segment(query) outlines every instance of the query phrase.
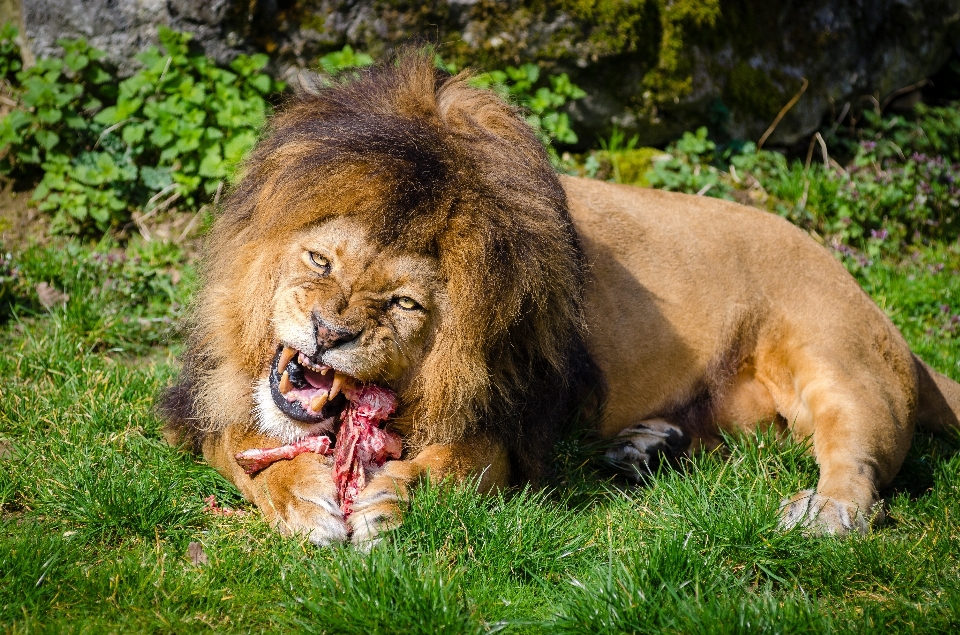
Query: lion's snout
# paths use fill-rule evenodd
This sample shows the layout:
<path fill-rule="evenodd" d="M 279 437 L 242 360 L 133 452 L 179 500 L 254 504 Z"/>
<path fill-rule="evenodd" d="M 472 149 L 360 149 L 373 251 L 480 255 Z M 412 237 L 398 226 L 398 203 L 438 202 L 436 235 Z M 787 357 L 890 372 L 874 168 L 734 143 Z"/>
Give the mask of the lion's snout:
<path fill-rule="evenodd" d="M 363 328 L 336 327 L 330 324 L 319 317 L 315 315 L 314 322 L 314 327 L 315 339 L 317 343 L 317 359 L 325 352 L 335 347 L 357 339 Z"/>

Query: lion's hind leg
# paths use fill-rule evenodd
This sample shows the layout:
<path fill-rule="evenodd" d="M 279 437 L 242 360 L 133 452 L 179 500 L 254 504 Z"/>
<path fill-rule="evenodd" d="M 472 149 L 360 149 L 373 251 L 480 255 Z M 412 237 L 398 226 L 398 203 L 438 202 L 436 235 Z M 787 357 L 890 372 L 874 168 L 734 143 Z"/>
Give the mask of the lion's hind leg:
<path fill-rule="evenodd" d="M 782 527 L 803 526 L 808 533 L 841 535 L 853 532 L 866 533 L 872 521 L 880 520 L 879 491 L 890 483 L 898 471 L 910 446 L 914 428 L 916 383 L 915 376 L 901 371 L 903 367 L 863 354 L 859 359 L 838 361 L 833 357 L 821 357 L 819 362 L 807 358 L 795 366 L 802 371 L 794 373 L 795 388 L 780 394 L 781 414 L 788 420 L 793 437 L 800 439 L 812 438 L 812 451 L 821 472 L 816 489 L 802 491 L 781 503 Z"/>
<path fill-rule="evenodd" d="M 664 460 L 675 460 L 689 448 L 690 439 L 683 429 L 662 419 L 651 419 L 640 422 L 621 431 L 615 439 L 613 446 L 606 451 L 605 456 L 619 467 L 627 479 L 635 483 L 641 483 L 646 476 L 656 471 Z"/>

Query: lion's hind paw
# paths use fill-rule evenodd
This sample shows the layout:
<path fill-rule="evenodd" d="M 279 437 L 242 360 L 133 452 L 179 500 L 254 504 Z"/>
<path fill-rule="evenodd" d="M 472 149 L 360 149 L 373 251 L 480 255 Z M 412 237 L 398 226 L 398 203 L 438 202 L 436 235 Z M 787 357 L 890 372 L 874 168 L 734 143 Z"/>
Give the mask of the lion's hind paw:
<path fill-rule="evenodd" d="M 689 446 L 689 438 L 682 429 L 663 420 L 656 419 L 644 421 L 620 432 L 613 445 L 605 454 L 606 458 L 618 466 L 628 480 L 638 484 L 648 475 L 657 471 L 663 459 L 672 460 L 680 456 Z"/>
<path fill-rule="evenodd" d="M 807 534 L 816 536 L 829 535 L 846 535 L 854 532 L 862 534 L 868 533 L 871 521 L 878 522 L 883 520 L 883 510 L 879 504 L 874 505 L 868 516 L 853 502 L 839 500 L 818 494 L 812 488 L 801 491 L 792 497 L 782 501 L 780 507 L 781 516 L 780 525 L 785 530 L 799 525 Z"/>

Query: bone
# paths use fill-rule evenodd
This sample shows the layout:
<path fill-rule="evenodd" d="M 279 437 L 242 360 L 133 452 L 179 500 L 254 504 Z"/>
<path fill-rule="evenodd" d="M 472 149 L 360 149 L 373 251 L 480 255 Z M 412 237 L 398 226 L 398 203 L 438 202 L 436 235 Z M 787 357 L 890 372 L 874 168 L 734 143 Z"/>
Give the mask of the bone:
<path fill-rule="evenodd" d="M 328 401 L 330 397 L 326 394 L 322 394 L 314 397 L 311 401 L 310 405 L 310 409 L 315 412 L 319 412 Z"/>
<path fill-rule="evenodd" d="M 279 389 L 282 394 L 285 394 L 294 388 L 290 380 L 288 372 L 284 371 L 280 379 L 279 385 Z"/>
<path fill-rule="evenodd" d="M 296 442 L 274 448 L 256 449 L 250 449 L 235 455 L 236 460 L 246 473 L 251 474 L 261 470 L 279 460 L 287 460 L 292 459 L 301 454 L 309 452 L 320 454 L 329 454 L 333 452 L 330 438 L 326 436 L 308 436 Z"/>
<path fill-rule="evenodd" d="M 277 369 L 283 371 L 296 354 L 297 350 L 290 347 L 284 347 L 284 348 L 280 355 Z"/>

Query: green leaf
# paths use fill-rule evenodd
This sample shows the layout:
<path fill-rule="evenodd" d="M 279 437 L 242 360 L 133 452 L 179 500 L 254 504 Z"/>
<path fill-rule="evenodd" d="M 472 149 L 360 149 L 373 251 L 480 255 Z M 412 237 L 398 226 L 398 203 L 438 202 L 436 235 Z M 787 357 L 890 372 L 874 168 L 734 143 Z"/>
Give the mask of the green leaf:
<path fill-rule="evenodd" d="M 225 177 L 227 172 L 222 156 L 220 144 L 213 144 L 206 152 L 198 168 L 198 174 L 203 177 L 214 179 L 219 179 Z"/>
<path fill-rule="evenodd" d="M 59 122 L 63 115 L 59 109 L 47 107 L 49 108 L 39 108 L 36 113 L 38 118 L 46 123 L 53 124 Z"/>
<path fill-rule="evenodd" d="M 145 135 L 145 127 L 141 124 L 132 123 L 125 126 L 122 135 L 124 142 L 132 146 L 141 143 Z"/>
<path fill-rule="evenodd" d="M 162 190 L 173 182 L 171 176 L 171 172 L 169 168 L 162 168 L 145 166 L 140 169 L 140 176 L 143 183 L 148 189 L 153 192 Z"/>
<path fill-rule="evenodd" d="M 224 159 L 232 165 L 236 165 L 241 162 L 248 152 L 252 149 L 256 142 L 256 134 L 248 129 L 237 134 L 224 144 Z"/>
<path fill-rule="evenodd" d="M 35 137 L 40 145 L 40 146 L 49 151 L 59 142 L 59 136 L 53 132 L 45 130 L 40 130 L 35 133 Z"/>
<path fill-rule="evenodd" d="M 116 106 L 111 106 L 104 109 L 94 116 L 93 120 L 98 123 L 108 126 L 122 121 L 123 118 L 118 118 L 118 110 Z"/>
<path fill-rule="evenodd" d="M 260 74 L 248 79 L 248 83 L 258 90 L 261 93 L 266 93 L 270 91 L 271 85 L 271 81 L 270 77 L 264 74 Z"/>
<path fill-rule="evenodd" d="M 97 221 L 105 223 L 109 220 L 110 216 L 110 210 L 103 206 L 91 206 L 89 209 L 89 215 Z"/>
<path fill-rule="evenodd" d="M 65 56 L 64 61 L 65 65 L 72 71 L 75 73 L 86 67 L 89 63 L 89 57 L 79 53 L 71 53 Z"/>

